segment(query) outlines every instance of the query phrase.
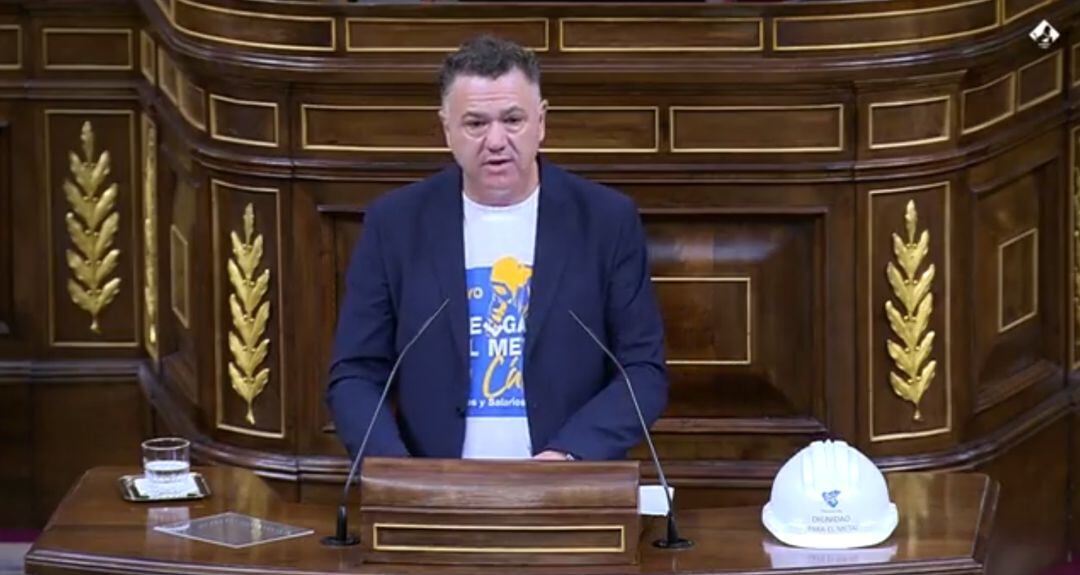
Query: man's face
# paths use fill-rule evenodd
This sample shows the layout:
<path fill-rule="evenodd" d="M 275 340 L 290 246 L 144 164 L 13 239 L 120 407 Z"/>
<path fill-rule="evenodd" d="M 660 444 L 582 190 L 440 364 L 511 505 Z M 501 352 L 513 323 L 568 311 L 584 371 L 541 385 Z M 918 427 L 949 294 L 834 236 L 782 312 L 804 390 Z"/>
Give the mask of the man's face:
<path fill-rule="evenodd" d="M 538 183 L 535 158 L 545 133 L 546 102 L 541 99 L 538 86 L 531 84 L 522 72 L 516 68 L 496 79 L 464 75 L 455 78 L 444 99 L 440 114 L 447 143 L 464 173 L 466 190 L 476 199 L 484 203 L 512 203 L 525 198 Z"/>

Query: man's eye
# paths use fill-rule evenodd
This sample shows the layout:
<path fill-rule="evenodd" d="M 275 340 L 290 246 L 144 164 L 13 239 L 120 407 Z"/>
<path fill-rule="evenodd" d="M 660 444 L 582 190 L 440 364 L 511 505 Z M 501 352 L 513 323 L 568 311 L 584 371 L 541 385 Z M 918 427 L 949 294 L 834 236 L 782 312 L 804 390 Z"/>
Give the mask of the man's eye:
<path fill-rule="evenodd" d="M 466 127 L 469 128 L 476 129 L 481 127 L 485 124 L 481 121 L 477 120 L 472 120 L 465 123 Z"/>
<path fill-rule="evenodd" d="M 515 126 L 519 125 L 523 122 L 523 118 L 517 117 L 511 117 L 506 120 L 507 125 Z"/>

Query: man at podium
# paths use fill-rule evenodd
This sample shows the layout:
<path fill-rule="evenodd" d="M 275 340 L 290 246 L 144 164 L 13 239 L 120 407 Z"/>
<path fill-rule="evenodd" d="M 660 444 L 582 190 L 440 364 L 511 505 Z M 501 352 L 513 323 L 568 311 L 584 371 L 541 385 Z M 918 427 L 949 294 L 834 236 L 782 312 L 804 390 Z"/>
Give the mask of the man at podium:
<path fill-rule="evenodd" d="M 468 41 L 446 59 L 440 73 L 441 107 L 438 115 L 455 163 L 427 179 L 390 192 L 371 203 L 347 273 L 344 298 L 337 324 L 327 397 L 340 438 L 355 458 L 385 385 L 397 385 L 394 406 L 381 407 L 363 455 L 457 458 L 618 459 L 641 440 L 644 432 L 622 376 L 583 326 L 595 333 L 625 368 L 648 426 L 659 417 L 667 401 L 663 327 L 650 279 L 645 236 L 634 202 L 621 193 L 569 173 L 537 155 L 545 134 L 546 101 L 541 97 L 539 65 L 533 53 L 511 42 L 485 36 Z M 401 361 L 395 383 L 387 381 L 397 361 Z"/>

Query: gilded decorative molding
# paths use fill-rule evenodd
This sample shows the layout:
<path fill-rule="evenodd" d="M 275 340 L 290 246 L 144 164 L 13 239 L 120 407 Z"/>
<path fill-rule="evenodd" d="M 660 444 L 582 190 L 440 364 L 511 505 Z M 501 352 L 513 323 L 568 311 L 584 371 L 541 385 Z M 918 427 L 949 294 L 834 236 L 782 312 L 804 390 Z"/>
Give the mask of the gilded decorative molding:
<path fill-rule="evenodd" d="M 929 233 L 926 229 L 916 238 L 918 214 L 913 200 L 908 200 L 905 212 L 906 241 L 896 234 L 892 234 L 893 250 L 900 269 L 891 260 L 886 267 L 888 281 L 904 312 L 900 312 L 890 299 L 885 304 L 886 313 L 892 330 L 902 343 L 897 343 L 891 339 L 886 340 L 888 352 L 903 375 L 890 370 L 889 379 L 893 390 L 897 395 L 915 406 L 914 421 L 922 421 L 919 404 L 923 395 L 935 377 L 937 360 L 928 360 L 932 351 L 935 333 L 927 330 L 933 310 L 933 296 L 931 292 L 936 267 L 931 263 L 921 275 L 916 274 L 928 254 L 929 244 Z"/>
<path fill-rule="evenodd" d="M 158 314 L 158 251 L 156 183 L 156 125 L 147 117 L 143 115 L 143 151 L 144 163 L 143 198 L 144 218 L 143 222 L 144 242 L 144 269 L 145 273 L 144 288 L 144 344 L 151 357 L 158 358 L 158 336 L 157 332 Z"/>
<path fill-rule="evenodd" d="M 233 289 L 229 302 L 234 331 L 229 332 L 229 347 L 233 358 L 228 368 L 232 387 L 247 403 L 246 421 L 252 425 L 256 424 L 252 406 L 255 399 L 264 389 L 270 377 L 270 368 L 259 368 L 267 358 L 270 341 L 263 338 L 271 312 L 270 301 L 263 301 L 268 291 L 271 270 L 265 268 L 256 279 L 256 268 L 260 264 L 263 253 L 263 236 L 254 234 L 255 219 L 253 205 L 248 203 L 244 212 L 244 237 L 243 242 L 235 230 L 230 234 L 233 254 L 227 265 L 228 276 Z"/>
<path fill-rule="evenodd" d="M 109 175 L 111 162 L 109 152 L 104 150 L 94 161 L 94 133 L 90 121 L 85 121 L 82 126 L 81 139 L 85 159 L 80 159 L 74 151 L 69 154 L 70 171 L 75 181 L 65 180 L 63 188 L 72 210 L 66 213 L 65 220 L 69 235 L 78 252 L 71 249 L 66 250 L 67 263 L 75 277 L 68 280 L 67 287 L 73 302 L 91 315 L 91 331 L 101 334 L 98 316 L 114 300 L 120 289 L 121 278 L 107 278 L 116 268 L 120 255 L 120 249 L 110 249 L 119 227 L 119 214 L 114 210 L 119 192 L 116 182 L 109 186 L 99 196 L 98 191 Z"/>

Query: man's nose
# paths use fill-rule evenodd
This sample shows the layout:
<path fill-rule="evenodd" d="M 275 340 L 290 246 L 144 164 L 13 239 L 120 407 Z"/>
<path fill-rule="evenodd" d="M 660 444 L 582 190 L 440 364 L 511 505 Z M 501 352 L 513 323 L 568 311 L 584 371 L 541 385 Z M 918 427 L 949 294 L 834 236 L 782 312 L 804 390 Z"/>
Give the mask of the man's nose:
<path fill-rule="evenodd" d="M 488 149 L 495 151 L 503 149 L 507 143 L 507 133 L 501 122 L 496 121 L 491 124 L 485 139 L 485 144 Z"/>

